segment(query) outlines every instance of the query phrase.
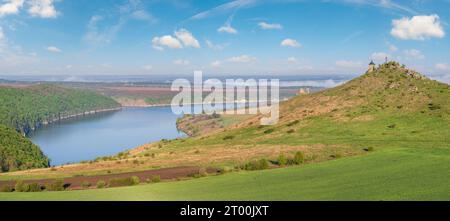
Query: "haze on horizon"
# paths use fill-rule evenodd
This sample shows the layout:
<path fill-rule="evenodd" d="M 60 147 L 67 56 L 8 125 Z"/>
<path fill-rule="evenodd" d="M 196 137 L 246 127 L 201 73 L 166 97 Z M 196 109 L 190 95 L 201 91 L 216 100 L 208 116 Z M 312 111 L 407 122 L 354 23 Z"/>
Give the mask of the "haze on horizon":
<path fill-rule="evenodd" d="M 359 74 L 365 71 L 371 59 L 380 64 L 386 57 L 396 60 L 433 78 L 450 83 L 450 42 L 447 32 L 450 21 L 450 1 L 338 0 L 319 1 L 305 0 L 279 0 L 190 1 L 174 0 L 167 1 L 115 0 L 96 1 L 82 0 L 0 0 L 0 75 L 57 75 L 72 76 L 95 75 L 150 75 L 190 74 L 195 70 L 203 70 L 206 74 L 255 75 L 332 75 Z"/>

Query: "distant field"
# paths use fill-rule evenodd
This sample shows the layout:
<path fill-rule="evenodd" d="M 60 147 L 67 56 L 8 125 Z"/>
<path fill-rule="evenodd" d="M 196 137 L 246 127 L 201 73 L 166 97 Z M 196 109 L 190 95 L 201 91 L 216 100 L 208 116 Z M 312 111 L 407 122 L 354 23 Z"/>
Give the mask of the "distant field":
<path fill-rule="evenodd" d="M 252 172 L 240 172 L 185 181 L 143 185 L 132 187 L 79 191 L 30 193 L 0 193 L 0 200 L 376 200 L 450 200 L 450 157 L 449 150 L 436 148 L 428 149 L 396 149 L 378 151 L 367 155 L 340 159 L 316 164 L 310 164 L 305 166 Z"/>

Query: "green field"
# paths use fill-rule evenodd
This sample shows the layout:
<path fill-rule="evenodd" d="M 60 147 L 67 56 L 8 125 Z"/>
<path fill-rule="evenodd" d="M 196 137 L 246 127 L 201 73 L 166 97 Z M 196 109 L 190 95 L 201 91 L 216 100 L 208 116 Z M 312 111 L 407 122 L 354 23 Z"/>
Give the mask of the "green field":
<path fill-rule="evenodd" d="M 341 159 L 303 166 L 252 172 L 239 172 L 185 181 L 142 185 L 131 187 L 78 191 L 30 193 L 0 193 L 0 200 L 376 200 L 450 200 L 450 150 L 437 148 L 429 149 L 396 149 L 377 151 L 366 155 Z"/>

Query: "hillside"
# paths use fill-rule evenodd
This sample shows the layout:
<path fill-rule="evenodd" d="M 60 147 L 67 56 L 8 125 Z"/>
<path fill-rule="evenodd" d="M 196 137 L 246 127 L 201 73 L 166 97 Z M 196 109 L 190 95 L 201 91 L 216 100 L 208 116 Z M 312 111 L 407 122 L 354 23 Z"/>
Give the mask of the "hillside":
<path fill-rule="evenodd" d="M 290 159 L 298 151 L 304 152 L 306 165 L 358 155 L 369 155 L 373 152 L 408 148 L 412 151 L 426 149 L 445 152 L 450 150 L 450 108 L 448 103 L 450 92 L 449 85 L 428 79 L 395 63 L 381 65 L 375 72 L 365 74 L 338 87 L 307 95 L 298 96 L 280 104 L 280 123 L 274 126 L 259 126 L 259 116 L 243 117 L 240 123 L 235 121 L 221 128 L 226 119 L 207 119 L 198 121 L 187 118 L 186 125 L 198 131 L 197 136 L 183 139 L 167 140 L 145 145 L 115 156 L 100 158 L 92 162 L 73 165 L 69 168 L 60 168 L 56 171 L 41 170 L 26 174 L 30 177 L 48 176 L 55 177 L 65 177 L 80 174 L 101 174 L 182 166 L 229 167 L 238 167 L 250 161 L 265 158 L 276 164 L 277 159 L 281 153 Z M 16 174 L 12 174 L 1 179 L 8 179 Z M 207 126 L 206 130 L 201 128 Z"/>
<path fill-rule="evenodd" d="M 54 85 L 43 84 L 22 88 L 14 88 L 0 87 L 0 123 L 16 129 L 22 133 L 27 134 L 36 128 L 44 124 L 64 117 L 70 115 L 96 110 L 114 108 L 120 105 L 112 99 L 90 91 L 70 89 Z"/>
<path fill-rule="evenodd" d="M 35 145 L 29 140 L 18 133 L 13 129 L 7 127 L 3 125 L 0 125 L 0 172 L 20 170 L 34 168 L 43 168 L 49 166 L 49 160 L 42 152 L 39 147 Z"/>
<path fill-rule="evenodd" d="M 29 140 L 21 134 L 27 135 L 37 128 L 45 124 L 76 114 L 97 110 L 115 108 L 120 105 L 112 99 L 93 92 L 65 88 L 53 85 L 37 85 L 35 86 L 19 88 L 0 87 L 0 158 L 1 172 L 47 167 L 49 166 L 49 159 L 42 153 L 40 149 Z"/>

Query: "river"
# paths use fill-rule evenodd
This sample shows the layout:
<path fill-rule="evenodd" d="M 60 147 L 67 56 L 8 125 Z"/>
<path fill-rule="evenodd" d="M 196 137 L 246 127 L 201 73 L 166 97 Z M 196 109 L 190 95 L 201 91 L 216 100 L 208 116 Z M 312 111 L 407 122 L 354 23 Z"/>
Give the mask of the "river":
<path fill-rule="evenodd" d="M 184 136 L 184 133 L 178 131 L 176 127 L 176 121 L 179 116 L 173 114 L 170 107 L 151 107 L 147 108 L 125 108 L 119 111 L 106 113 L 101 113 L 89 116 L 64 121 L 46 126 L 37 130 L 31 137 L 32 141 L 39 146 L 43 151 L 51 160 L 51 165 L 59 165 L 87 160 L 92 160 L 98 157 L 111 155 L 151 142 L 158 141 L 162 139 L 172 139 Z"/>

